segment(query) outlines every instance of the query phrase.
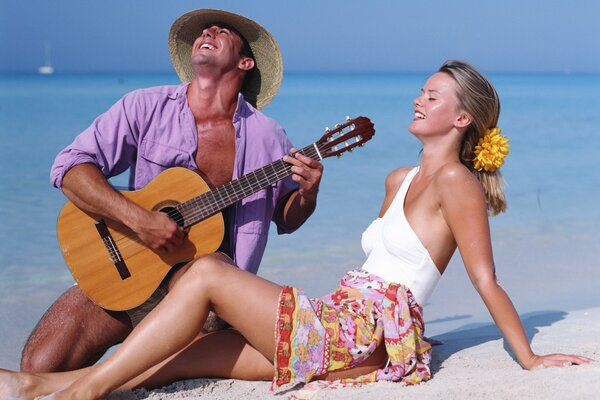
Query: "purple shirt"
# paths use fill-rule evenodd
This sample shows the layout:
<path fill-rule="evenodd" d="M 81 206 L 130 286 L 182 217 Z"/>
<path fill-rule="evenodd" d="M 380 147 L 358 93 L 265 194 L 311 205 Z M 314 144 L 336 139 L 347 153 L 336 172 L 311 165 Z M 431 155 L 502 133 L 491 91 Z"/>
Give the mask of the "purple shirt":
<path fill-rule="evenodd" d="M 112 177 L 130 169 L 129 186 L 133 191 L 142 188 L 161 172 L 170 167 L 183 167 L 196 170 L 195 156 L 198 146 L 198 136 L 194 117 L 189 107 L 186 94 L 188 82 L 177 86 L 164 86 L 137 90 L 127 94 L 99 117 L 66 148 L 58 154 L 51 170 L 51 182 L 56 188 L 61 188 L 63 176 L 71 167 L 83 163 L 94 163 L 106 177 Z M 233 206 L 233 217 L 229 223 L 230 245 L 236 264 L 241 268 L 256 274 L 266 246 L 270 223 L 276 211 L 278 201 L 298 187 L 289 177 L 244 199 Z M 278 159 L 290 152 L 291 144 L 282 127 L 256 109 L 240 95 L 233 119 L 236 152 L 233 173 L 233 180 Z M 278 224 L 278 234 L 292 232 Z"/>

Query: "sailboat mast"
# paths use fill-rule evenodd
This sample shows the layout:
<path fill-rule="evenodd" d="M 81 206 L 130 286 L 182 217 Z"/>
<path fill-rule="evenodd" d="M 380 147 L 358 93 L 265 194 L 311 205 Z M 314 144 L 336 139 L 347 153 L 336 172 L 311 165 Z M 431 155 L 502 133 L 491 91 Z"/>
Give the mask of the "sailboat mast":
<path fill-rule="evenodd" d="M 50 43 L 49 41 L 45 41 L 44 45 L 45 49 L 45 63 L 42 67 L 41 65 L 38 69 L 39 74 L 50 74 L 54 73 L 54 69 L 51 64 L 51 48 Z"/>

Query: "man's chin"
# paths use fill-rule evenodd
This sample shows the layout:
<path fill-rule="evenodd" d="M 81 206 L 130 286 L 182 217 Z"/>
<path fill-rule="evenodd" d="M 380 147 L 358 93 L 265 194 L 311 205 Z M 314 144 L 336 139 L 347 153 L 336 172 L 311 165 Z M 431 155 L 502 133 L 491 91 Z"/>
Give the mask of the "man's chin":
<path fill-rule="evenodd" d="M 191 61 L 193 65 L 200 65 L 208 63 L 210 59 L 210 55 L 204 54 L 195 54 L 191 56 Z"/>

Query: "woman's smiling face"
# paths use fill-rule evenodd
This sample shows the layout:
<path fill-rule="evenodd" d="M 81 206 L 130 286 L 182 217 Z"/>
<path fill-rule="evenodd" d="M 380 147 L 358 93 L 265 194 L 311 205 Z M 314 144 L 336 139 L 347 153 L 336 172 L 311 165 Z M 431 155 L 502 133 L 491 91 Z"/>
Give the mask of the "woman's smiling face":
<path fill-rule="evenodd" d="M 459 105 L 457 95 L 457 85 L 453 78 L 446 73 L 438 72 L 430 77 L 421 91 L 421 95 L 414 99 L 414 113 L 413 120 L 409 127 L 409 131 L 417 137 L 444 134 L 454 127 L 454 124 L 460 113 Z"/>

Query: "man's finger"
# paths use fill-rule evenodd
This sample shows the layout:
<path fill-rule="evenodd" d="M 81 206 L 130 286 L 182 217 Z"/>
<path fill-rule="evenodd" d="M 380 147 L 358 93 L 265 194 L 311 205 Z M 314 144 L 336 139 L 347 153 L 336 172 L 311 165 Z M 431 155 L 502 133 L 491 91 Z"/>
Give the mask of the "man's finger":
<path fill-rule="evenodd" d="M 179 228 L 178 228 L 175 233 L 174 237 L 177 239 L 182 240 L 185 238 L 185 231 L 183 229 Z"/>

